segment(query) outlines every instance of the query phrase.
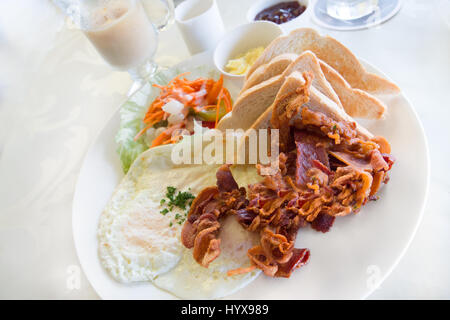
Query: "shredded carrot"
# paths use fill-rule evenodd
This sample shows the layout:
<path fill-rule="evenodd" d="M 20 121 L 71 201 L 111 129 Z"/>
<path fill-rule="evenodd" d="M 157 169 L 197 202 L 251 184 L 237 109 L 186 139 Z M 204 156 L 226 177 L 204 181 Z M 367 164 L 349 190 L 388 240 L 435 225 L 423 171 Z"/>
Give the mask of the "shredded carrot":
<path fill-rule="evenodd" d="M 150 148 L 155 147 L 162 144 L 168 139 L 170 138 L 170 134 L 169 134 L 165 131 L 163 131 L 154 139 Z"/>
<path fill-rule="evenodd" d="M 228 90 L 225 90 L 224 92 L 224 96 L 226 108 L 227 113 L 231 111 L 232 107 L 231 98 L 230 94 Z"/>
<path fill-rule="evenodd" d="M 162 86 L 158 84 L 153 84 L 153 86 L 159 88 L 160 89 L 164 89 L 164 86 Z"/>
<path fill-rule="evenodd" d="M 222 91 L 223 83 L 223 76 L 222 74 L 218 81 L 214 84 L 212 88 L 209 92 L 206 98 L 206 99 L 210 105 L 211 104 L 215 102 L 218 98 Z"/>
<path fill-rule="evenodd" d="M 185 125 L 182 123 L 180 123 L 169 127 L 161 133 L 154 139 L 150 148 L 164 144 L 165 144 L 166 141 L 171 139 L 172 138 L 172 134 L 175 130 L 180 128 Z"/>
<path fill-rule="evenodd" d="M 146 125 L 148 126 L 146 126 L 141 130 L 139 132 L 134 139 L 135 142 L 138 138 L 139 137 L 152 126 Z"/>
<path fill-rule="evenodd" d="M 236 268 L 238 269 L 229 270 L 227 273 L 228 276 L 232 276 L 247 273 L 252 271 L 257 267 L 254 265 L 251 266 L 246 268 Z"/>
<path fill-rule="evenodd" d="M 143 119 L 144 127 L 134 138 L 136 140 L 146 132 L 150 128 L 162 120 L 167 120 L 170 115 L 162 109 L 169 101 L 174 100 L 178 101 L 184 105 L 182 112 L 186 119 L 190 109 L 198 112 L 206 110 L 216 110 L 215 127 L 220 119 L 220 109 L 221 103 L 225 103 L 225 107 L 227 114 L 232 108 L 231 98 L 229 92 L 223 85 L 223 75 L 216 81 L 212 79 L 200 78 L 191 81 L 183 77 L 188 73 L 182 73 L 174 78 L 165 86 L 157 84 L 152 85 L 160 90 L 160 94 L 150 105 Z M 165 130 L 153 142 L 151 147 L 167 143 L 173 143 Z"/>
<path fill-rule="evenodd" d="M 218 123 L 219 117 L 220 106 L 223 96 L 223 90 L 222 87 L 218 95 L 218 99 L 216 109 L 216 114 L 215 123 L 214 127 L 216 128 Z"/>

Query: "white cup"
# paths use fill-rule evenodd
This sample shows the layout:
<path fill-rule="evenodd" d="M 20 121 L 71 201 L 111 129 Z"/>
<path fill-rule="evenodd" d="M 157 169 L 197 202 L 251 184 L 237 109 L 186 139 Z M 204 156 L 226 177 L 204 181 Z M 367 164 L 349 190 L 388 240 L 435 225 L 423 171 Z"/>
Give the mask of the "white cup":
<path fill-rule="evenodd" d="M 225 29 L 215 0 L 186 0 L 178 5 L 175 10 L 175 20 L 189 50 L 191 54 L 194 54 L 214 48 L 224 34 Z"/>

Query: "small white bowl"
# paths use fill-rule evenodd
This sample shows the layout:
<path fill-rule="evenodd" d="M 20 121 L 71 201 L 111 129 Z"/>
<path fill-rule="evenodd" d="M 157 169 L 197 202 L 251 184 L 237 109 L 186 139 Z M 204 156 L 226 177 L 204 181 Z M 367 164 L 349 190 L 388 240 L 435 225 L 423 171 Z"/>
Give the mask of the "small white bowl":
<path fill-rule="evenodd" d="M 230 31 L 222 38 L 216 47 L 214 53 L 214 63 L 217 68 L 228 80 L 241 81 L 245 78 L 245 74 L 241 75 L 236 75 L 225 71 L 225 67 L 230 59 L 234 59 L 241 54 L 248 52 L 249 50 L 260 46 L 267 47 L 274 39 L 283 34 L 282 30 L 278 25 L 271 22 L 263 21 L 257 21 L 242 25 Z"/>
<path fill-rule="evenodd" d="M 311 3 L 311 1 L 307 0 L 297 0 L 300 4 L 306 7 L 305 11 L 297 17 L 285 23 L 278 25 L 284 30 L 289 31 L 297 27 L 301 26 L 302 23 L 307 21 L 307 17 L 309 14 Z M 267 8 L 279 3 L 284 2 L 289 2 L 294 0 L 260 0 L 254 4 L 248 9 L 247 14 L 247 21 L 251 22 L 255 21 L 254 19 L 258 13 Z"/>

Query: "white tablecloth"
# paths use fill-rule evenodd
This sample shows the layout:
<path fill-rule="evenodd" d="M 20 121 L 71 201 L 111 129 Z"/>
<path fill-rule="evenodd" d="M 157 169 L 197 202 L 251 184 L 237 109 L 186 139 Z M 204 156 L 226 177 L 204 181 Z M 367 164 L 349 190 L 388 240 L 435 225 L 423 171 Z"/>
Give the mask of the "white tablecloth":
<path fill-rule="evenodd" d="M 80 269 L 73 242 L 71 224 L 71 206 L 77 175 L 88 147 L 120 102 L 124 100 L 131 83 L 127 73 L 113 71 L 105 64 L 85 38 L 76 30 L 67 28 L 63 17 L 50 2 L 30 0 L 1 0 L 0 5 L 0 289 L 0 298 L 83 299 L 98 298 Z M 416 0 L 405 0 L 400 13 L 391 20 L 370 30 L 351 32 L 337 32 L 316 28 L 339 39 L 358 55 L 387 73 L 403 90 L 411 100 L 424 125 L 429 142 L 432 170 L 430 194 L 423 221 L 411 246 L 395 270 L 370 298 L 450 298 L 450 236 L 448 230 L 450 223 L 450 174 L 447 167 L 450 157 L 450 104 L 450 30 L 441 17 L 440 1 Z M 190 56 L 175 25 L 161 34 L 157 60 L 161 64 L 172 65 Z M 227 29 L 245 22 L 245 13 L 252 0 L 217 0 Z"/>

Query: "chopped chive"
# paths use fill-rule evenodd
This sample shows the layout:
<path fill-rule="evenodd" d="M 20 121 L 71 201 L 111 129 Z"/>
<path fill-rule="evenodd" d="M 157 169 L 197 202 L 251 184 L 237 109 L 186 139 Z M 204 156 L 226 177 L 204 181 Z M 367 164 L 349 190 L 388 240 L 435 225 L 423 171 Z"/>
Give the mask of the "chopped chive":
<path fill-rule="evenodd" d="M 173 210 L 176 206 L 184 211 L 181 214 L 176 212 L 175 219 L 179 224 L 184 222 L 188 214 L 190 208 L 195 198 L 195 196 L 189 192 L 183 192 L 179 191 L 177 192 L 176 188 L 172 186 L 167 186 L 167 191 L 165 195 L 167 199 L 164 198 L 160 200 L 160 205 L 166 205 L 167 207 L 160 211 L 164 215 Z M 189 187 L 188 190 L 192 190 Z"/>

